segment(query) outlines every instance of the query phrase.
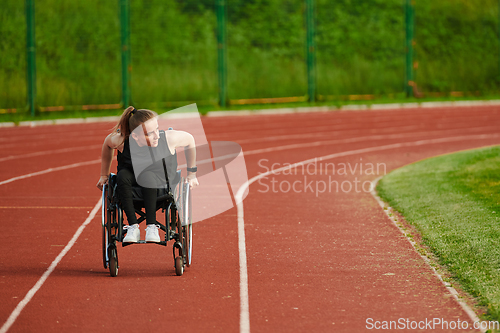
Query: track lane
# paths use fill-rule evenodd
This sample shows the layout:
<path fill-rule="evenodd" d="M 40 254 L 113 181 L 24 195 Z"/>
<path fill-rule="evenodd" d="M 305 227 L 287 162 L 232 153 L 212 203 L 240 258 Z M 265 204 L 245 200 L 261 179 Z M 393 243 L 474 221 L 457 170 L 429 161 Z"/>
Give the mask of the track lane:
<path fill-rule="evenodd" d="M 200 245 L 204 245 L 206 250 L 209 255 L 205 256 L 202 254 L 199 260 L 203 259 L 203 263 L 196 263 L 201 270 L 203 264 L 203 275 L 196 275 L 203 280 L 207 281 L 200 283 L 201 280 L 189 282 L 189 288 L 185 288 L 180 284 L 174 284 L 172 289 L 164 290 L 156 288 L 159 285 L 164 285 L 165 278 L 162 273 L 158 273 L 157 269 L 162 272 L 163 266 L 158 262 L 158 258 L 148 259 L 150 252 L 156 253 L 155 246 L 146 246 L 142 248 L 137 247 L 137 250 L 129 251 L 132 247 L 123 249 L 120 253 L 120 265 L 125 265 L 127 268 L 124 273 L 123 268 L 120 271 L 120 277 L 131 278 L 126 282 L 131 282 L 133 287 L 136 288 L 145 295 L 151 295 L 151 299 L 155 305 L 157 303 L 167 306 L 166 307 L 179 305 L 182 309 L 184 305 L 195 306 L 198 316 L 186 326 L 192 329 L 201 328 L 205 331 L 216 331 L 228 328 L 230 331 L 238 330 L 238 312 L 239 301 L 236 299 L 240 291 L 236 287 L 236 297 L 234 294 L 235 286 L 238 287 L 238 274 L 237 270 L 238 264 L 237 255 L 234 255 L 234 251 L 237 250 L 236 240 L 232 240 L 233 234 L 236 239 L 236 229 L 234 223 L 236 213 L 234 212 L 228 212 L 219 217 L 215 221 L 211 221 L 213 228 L 207 223 L 198 224 L 205 234 L 203 239 L 208 239 L 208 241 Z M 61 271 L 56 270 L 46 283 L 48 283 L 35 298 L 42 305 L 36 306 L 35 299 L 30 303 L 26 309 L 26 314 L 22 314 L 18 321 L 13 328 L 13 331 L 24 331 L 34 327 L 35 323 L 42 325 L 43 328 L 55 330 L 62 330 L 70 328 L 77 331 L 89 328 L 100 330 L 110 329 L 106 323 L 104 328 L 96 324 L 111 322 L 117 323 L 122 317 L 105 318 L 103 314 L 98 311 L 92 309 L 99 308 L 98 304 L 105 304 L 111 300 L 117 300 L 113 305 L 120 309 L 122 313 L 128 313 L 129 307 L 134 306 L 134 309 L 142 315 L 137 320 L 137 324 L 132 324 L 131 327 L 136 328 L 142 328 L 149 327 L 154 328 L 165 327 L 165 322 L 171 321 L 169 315 L 152 313 L 151 318 L 156 323 L 152 326 L 147 326 L 148 322 L 147 318 L 152 308 L 139 297 L 135 298 L 133 302 L 126 300 L 127 289 L 131 289 L 130 284 L 124 283 L 119 285 L 117 289 L 113 278 L 106 280 L 111 284 L 105 285 L 100 285 L 101 279 L 107 277 L 107 273 L 103 270 L 91 273 L 90 269 L 97 270 L 102 267 L 100 261 L 100 239 L 97 239 L 98 248 L 96 252 L 95 245 L 96 238 L 101 238 L 99 229 L 96 237 L 95 230 L 90 234 L 90 225 L 82 236 L 83 241 L 77 243 L 70 253 L 63 260 L 60 265 L 65 265 Z M 273 294 L 265 294 L 270 291 L 262 284 L 262 277 L 269 271 L 262 269 L 260 275 L 255 274 L 256 267 L 260 269 L 259 265 L 263 264 L 258 261 L 260 258 L 257 254 L 253 262 L 249 257 L 250 287 L 250 303 L 252 331 L 268 330 L 271 326 L 277 328 L 281 327 L 280 331 L 287 326 L 288 316 L 275 317 L 275 313 L 280 311 L 271 311 L 274 309 L 280 309 L 279 304 L 274 301 Z M 274 267 L 275 273 L 277 259 L 286 261 L 290 254 L 286 251 L 292 251 L 294 245 L 296 246 L 295 242 L 286 242 L 287 233 L 283 234 L 283 230 L 287 229 L 288 224 L 284 224 L 276 228 L 262 228 L 268 224 L 261 225 L 267 223 L 270 218 L 266 216 L 260 225 L 252 222 L 250 225 L 258 225 L 260 229 L 256 234 L 252 234 L 252 237 L 247 239 L 249 252 L 258 254 L 264 252 L 259 246 L 258 240 L 269 239 L 275 240 L 277 246 L 270 246 L 269 242 L 263 247 L 271 252 L 274 250 L 280 251 L 280 256 L 274 260 L 268 268 Z M 238 142 L 238 138 L 249 142 L 242 144 L 244 151 L 253 149 L 255 150 L 262 147 L 262 142 L 252 142 L 247 134 L 253 131 L 243 132 L 240 130 L 246 128 L 247 124 L 241 118 L 235 119 L 225 118 L 224 120 L 218 119 L 216 122 L 209 119 L 204 119 L 205 127 L 211 141 L 224 138 L 230 140 Z M 357 121 L 358 118 L 366 118 L 359 122 L 359 135 L 362 135 L 367 130 L 366 126 L 371 123 L 377 123 L 376 118 L 385 112 L 391 112 L 390 116 L 393 118 L 397 113 L 390 111 L 375 112 L 371 111 L 369 112 L 358 112 L 355 116 L 338 113 L 326 115 L 326 118 L 332 118 L 341 117 L 343 122 Z M 294 121 L 300 124 L 300 121 L 294 120 L 285 125 L 281 122 L 283 116 L 253 116 L 244 118 L 251 119 L 257 126 L 259 122 L 269 123 L 275 125 L 270 126 L 269 132 L 262 132 L 266 135 L 272 133 L 274 128 L 281 128 L 280 131 L 284 131 L 291 123 L 292 136 L 293 134 L 293 128 L 299 126 L 293 126 Z M 308 324 L 314 319 L 317 321 L 325 318 L 331 315 L 327 307 L 319 310 L 319 314 L 302 313 L 306 318 L 301 318 L 295 314 L 297 320 L 293 321 L 296 325 L 295 327 L 290 326 L 292 330 L 301 327 L 317 327 L 321 328 L 324 323 L 318 326 Z M 283 162 L 294 162 L 303 152 L 300 150 L 291 150 L 280 153 L 271 153 L 273 160 Z M 251 210 L 251 217 L 258 218 L 264 210 L 266 200 L 261 201 L 252 188 L 248 198 L 254 198 L 247 203 L 249 199 L 245 200 L 245 205 L 256 205 L 260 207 L 258 211 Z M 172 303 L 169 295 L 180 288 L 182 288 L 182 294 L 189 296 L 192 292 L 196 291 L 200 293 L 202 288 L 205 294 L 199 296 L 194 294 L 190 297 L 197 299 L 191 301 L 187 298 L 181 298 L 180 305 L 177 303 Z M 216 288 L 205 282 L 217 280 L 217 275 L 215 271 L 221 266 L 228 267 L 225 271 L 226 285 L 232 285 L 223 287 L 218 283 Z M 81 181 L 83 193 L 93 193 L 95 196 L 95 174 L 91 177 L 84 176 Z M 406 161 L 411 161 L 418 157 L 427 155 L 426 147 L 418 147 L 410 152 L 401 151 L 406 157 Z M 228 243 L 233 244 L 228 248 L 224 248 L 217 244 L 213 244 L 213 237 L 211 236 L 214 231 L 219 234 L 229 234 L 226 238 Z M 249 167 L 249 176 L 258 172 L 260 168 L 257 167 L 258 157 L 262 157 L 256 154 L 254 157 L 250 156 L 247 159 L 247 167 Z M 307 284 L 307 279 L 302 281 L 300 276 L 296 282 L 291 283 L 296 279 L 291 274 L 288 284 L 298 284 L 302 283 L 304 289 L 297 289 L 301 292 L 314 291 Z M 493 123 L 497 119 L 493 113 L 491 115 L 484 111 L 480 111 L 484 114 L 488 114 L 488 117 L 480 116 L 482 126 L 487 127 L 483 119 L 488 119 L 488 124 Z M 478 118 L 476 112 L 469 111 L 461 113 L 465 119 L 469 119 L 471 124 L 475 124 L 473 120 Z M 212 128 L 218 128 L 221 126 L 235 130 L 233 135 L 223 134 L 219 134 Z M 420 119 L 418 125 L 414 127 L 415 131 L 430 125 L 431 121 L 425 121 L 424 116 L 415 118 Z M 257 311 L 259 313 L 265 313 L 267 308 L 271 310 L 267 319 L 268 323 L 264 321 L 257 315 L 254 316 L 252 311 Z M 308 275 L 315 281 L 315 285 L 324 283 L 323 278 L 314 275 L 314 271 Z M 325 114 L 317 115 L 312 113 L 309 118 L 324 123 Z M 285 296 L 289 303 L 293 302 L 297 299 L 296 290 Z M 312 154 L 321 153 L 326 149 L 331 152 L 332 147 L 318 147 L 310 152 Z M 349 211 L 348 207 L 352 200 L 346 200 L 345 202 L 339 201 L 341 208 L 346 207 L 345 211 Z M 87 312 L 90 314 L 82 316 L 86 319 L 78 320 L 74 315 L 79 312 Z M 97 253 L 97 258 L 93 257 L 94 263 L 97 262 L 97 266 L 86 263 L 87 257 L 95 256 Z M 393 119 L 393 124 L 397 125 L 405 123 L 404 117 L 396 119 Z M 315 252 L 306 244 L 306 246 L 298 246 L 299 250 Z M 282 199 L 283 206 L 288 206 L 293 204 L 293 200 Z M 348 271 L 352 270 L 352 266 L 347 261 L 341 265 Z M 96 172 L 92 167 L 85 167 L 83 174 Z M 324 207 L 318 205 L 318 208 L 333 210 L 338 206 L 328 205 Z M 89 301 L 92 305 L 86 305 L 85 292 L 90 293 L 91 296 Z M 164 262 L 168 265 L 172 263 L 171 255 L 169 252 Z M 277 224 L 279 225 L 278 220 L 288 216 L 288 214 L 276 214 Z M 291 268 L 301 264 L 296 261 L 287 261 Z M 231 253 L 231 258 L 220 258 L 220 253 Z M 196 274 L 195 265 L 192 270 L 188 269 L 187 273 L 182 279 L 188 276 L 188 273 Z M 344 293 L 339 293 L 340 297 L 343 295 L 351 295 L 347 292 L 351 289 L 346 286 Z M 364 290 L 374 291 L 378 285 L 372 285 L 375 287 L 365 287 Z M 267 238 L 262 236 L 269 236 L 269 232 L 273 230 L 276 231 L 272 238 Z M 182 318 L 190 319 L 181 308 Z M 355 127 L 350 133 L 353 137 L 357 136 Z M 70 299 L 69 294 L 72 290 L 74 293 L 77 289 L 75 296 Z M 97 293 L 96 285 L 105 287 Z M 165 250 L 159 247 L 158 254 L 164 254 Z M 232 297 L 219 298 L 221 294 L 227 294 Z M 363 143 L 359 144 L 352 144 L 353 147 L 363 147 Z M 391 166 L 393 168 L 403 163 L 399 161 Z M 272 208 L 280 207 L 279 199 Z M 178 328 L 182 331 L 182 326 L 177 326 L 172 323 L 172 327 Z M 50 176 L 47 187 L 54 181 Z M 416 304 L 410 302 L 407 308 L 410 308 Z M 66 307 L 66 312 L 62 309 L 53 311 L 60 307 Z M 282 238 L 284 243 L 288 248 L 280 245 Z M 122 328 L 126 331 L 129 327 L 123 324 Z M 216 314 L 221 314 L 226 313 L 228 316 L 222 317 Z M 258 136 L 260 132 L 253 132 L 253 136 Z M 283 292 L 292 290 L 289 288 L 283 288 Z M 344 318 L 352 318 L 348 312 Z M 467 144 L 473 146 L 478 143 L 471 142 Z M 46 200 L 44 204 L 49 204 L 51 200 Z M 456 131 L 462 131 L 463 127 L 456 129 Z M 272 254 L 268 260 L 273 261 L 273 257 Z M 340 249 L 335 249 L 336 251 L 327 252 L 332 254 Z M 112 293 L 108 294 L 108 289 L 112 289 Z M 259 295 L 255 296 L 255 291 L 259 291 Z M 153 296 L 159 293 L 163 297 Z M 45 323 L 42 318 L 49 318 Z M 372 213 L 377 215 L 376 208 Z M 224 303 L 228 303 L 231 305 L 226 307 Z M 195 239 L 202 237 L 197 234 Z M 7 188 L 0 188 L 1 192 Z M 136 279 L 142 281 L 137 284 Z M 455 126 L 450 123 L 446 126 Z M 386 157 L 392 159 L 393 155 Z M 37 186 L 44 183 L 40 181 Z M 311 200 L 311 205 L 313 204 L 315 200 Z M 128 271 L 133 276 L 128 276 Z M 102 290 L 107 290 L 103 295 Z M 81 184 L 77 180 L 76 185 Z M 210 263 L 207 267 L 204 263 Z M 357 283 L 363 283 L 362 279 Z M 156 293 L 150 291 L 156 289 Z M 386 304 L 384 301 L 378 304 Z M 200 307 L 200 304 L 208 305 Z M 273 325 L 269 326 L 269 320 Z M 325 136 L 326 140 L 331 137 Z M 272 201 L 277 198 L 271 197 Z M 297 312 L 291 311 L 292 315 Z M 386 122 L 382 122 L 379 124 L 386 124 Z M 83 248 L 76 248 L 80 246 L 81 244 Z M 447 125 L 443 123 L 443 128 Z M 337 152 L 337 147 L 333 147 Z M 15 199 L 11 201 L 15 204 Z M 283 209 L 278 210 L 283 213 Z M 95 222 L 92 226 L 97 226 Z M 340 236 L 345 236 L 341 232 Z M 139 285 L 144 283 L 144 287 Z M 261 306 L 263 301 L 265 306 Z M 67 308 L 65 304 L 70 304 Z M 39 309 L 45 307 L 43 311 Z M 303 260 L 300 256 L 296 257 Z M 281 273 L 276 276 L 282 276 Z M 367 200 L 365 197 L 362 201 Z M 92 251 L 88 252 L 91 247 Z M 174 277 L 173 281 L 177 282 Z M 0 312 L 4 313 L 5 309 Z M 383 129 L 387 134 L 387 130 Z M 194 255 L 198 255 L 197 251 Z M 123 263 L 124 257 L 126 261 Z M 57 276 L 57 280 L 53 281 Z M 327 281 L 325 285 L 329 285 Z M 47 307 L 51 310 L 47 311 Z M 92 321 L 92 325 L 88 324 Z M 323 328 L 330 327 L 328 325 Z M 331 138 L 336 138 L 336 135 Z M 375 141 L 370 144 L 375 144 Z M 163 300 L 168 298 L 168 301 Z M 362 300 L 367 302 L 367 299 Z M 417 133 L 416 136 L 421 135 Z M 330 298 L 324 297 L 328 300 Z"/>
<path fill-rule="evenodd" d="M 1 294 L 3 302 L 0 313 L 0 319 L 3 323 L 14 309 L 17 304 L 33 286 L 46 270 L 71 238 L 78 226 L 85 220 L 95 204 L 97 196 L 72 196 L 75 192 L 76 188 L 67 185 L 74 173 L 62 171 L 49 177 L 35 177 L 0 186 L 2 197 L 9 194 L 2 202 L 5 206 L 0 209 L 3 219 L 2 230 L 10 237 L 5 237 L 0 246 L 1 251 L 5 254 L 1 260 L 1 275 L 2 283 Z M 10 207 L 31 206 L 88 207 L 75 209 L 22 209 Z M 80 190 L 89 190 L 88 184 L 74 182 L 75 185 L 80 185 Z"/>
<path fill-rule="evenodd" d="M 245 219 L 249 268 L 250 309 L 252 329 L 257 331 L 292 330 L 329 330 L 335 324 L 335 331 L 363 331 L 366 319 L 393 320 L 404 318 L 415 320 L 437 317 L 453 320 L 468 320 L 466 316 L 437 278 L 429 278 L 430 270 L 413 250 L 411 246 L 387 220 L 383 213 L 374 219 L 380 209 L 368 193 L 326 193 L 317 197 L 312 193 L 291 193 L 280 200 L 280 193 L 260 193 L 257 199 L 260 206 L 268 202 L 259 211 L 271 212 L 263 216 L 254 209 L 250 195 L 245 202 L 246 207 L 250 206 L 244 214 L 250 218 Z M 380 154 L 367 153 L 338 160 L 344 163 L 358 164 L 360 155 L 364 161 L 375 162 L 381 158 Z M 405 158 L 422 150 L 422 157 L 431 150 L 435 153 L 445 153 L 450 147 L 443 149 L 413 149 L 409 147 L 398 149 L 392 153 L 404 152 Z M 275 177 L 290 182 L 298 180 L 295 175 Z M 325 181 L 325 177 L 307 174 L 309 180 Z M 498 143 L 498 139 L 484 139 L 482 143 Z M 273 214 L 274 207 L 290 207 Z M 454 147 L 464 148 L 464 142 L 455 142 Z M 258 192 L 266 190 L 255 182 Z M 349 180 L 344 177 L 336 176 L 339 182 Z M 353 209 L 353 201 L 362 208 Z M 475 147 L 477 143 L 468 142 L 469 147 Z M 262 295 L 275 295 L 271 300 Z M 324 212 L 331 212 L 335 216 L 329 216 Z M 373 177 L 361 177 L 363 181 Z M 335 205 L 324 201 L 325 197 Z M 267 235 L 263 241 L 262 233 Z M 389 158 L 393 154 L 385 154 Z"/>
<path fill-rule="evenodd" d="M 25 309 L 13 327 L 14 331 L 29 331 L 36 327 L 38 330 L 60 332 L 69 330 L 82 332 L 118 330 L 128 332 L 173 330 L 183 332 L 237 330 L 238 304 L 237 276 L 228 273 L 220 267 L 221 256 L 220 249 L 221 244 L 212 244 L 208 241 L 214 232 L 227 233 L 227 226 L 222 219 L 195 226 L 195 248 L 199 252 L 193 259 L 193 266 L 187 269 L 182 278 L 177 277 L 174 270 L 171 247 L 163 247 L 155 245 L 131 246 L 119 249 L 120 270 L 118 279 L 110 278 L 108 272 L 102 268 L 101 251 L 96 245 L 100 243 L 100 227 L 96 224 L 89 226 L 82 235 L 81 239 L 64 259 L 44 286 Z M 237 256 L 230 256 L 223 259 L 225 265 L 237 267 Z M 227 252 L 231 251 L 231 239 L 224 246 Z"/>
<path fill-rule="evenodd" d="M 219 267 L 220 257 L 224 255 L 227 262 L 235 261 L 233 267 L 237 268 L 237 255 L 227 256 L 226 253 L 237 253 L 237 247 L 230 251 L 231 239 L 223 240 L 224 235 L 236 235 L 236 229 L 232 233 L 226 224 L 221 224 L 225 216 L 219 216 L 208 228 L 203 225 L 195 229 L 195 248 L 200 252 L 194 259 L 198 271 L 180 280 L 174 273 L 171 244 L 166 248 L 154 245 L 136 246 L 119 249 L 120 263 L 120 280 L 108 279 L 109 273 L 102 268 L 102 257 L 100 247 L 100 222 L 98 218 L 84 232 L 79 240 L 21 314 L 10 331 L 30 331 L 34 329 L 46 331 L 62 331 L 73 330 L 92 331 L 113 329 L 118 326 L 124 330 L 140 330 L 148 327 L 153 330 L 165 329 L 166 321 L 169 328 L 183 331 L 204 328 L 209 331 L 233 326 L 237 328 L 237 307 L 238 301 L 237 274 L 235 284 Z M 61 171 L 26 179 L 3 185 L 0 189 L 6 193 L 11 190 L 21 189 L 26 182 L 33 182 L 34 194 L 42 194 L 45 186 L 56 193 L 43 193 L 45 198 L 38 200 L 49 206 L 69 198 L 77 189 L 95 199 L 99 192 L 94 188 L 99 166 L 84 166 L 79 170 Z M 16 262 L 9 267 L 8 284 L 22 294 L 36 281 L 37 274 L 43 273 L 43 265 L 24 287 L 17 284 L 18 277 L 26 272 Z M 61 226 L 67 216 L 59 215 L 52 220 L 47 216 L 39 216 L 46 222 L 44 229 L 56 228 L 61 232 L 56 238 L 61 239 L 73 232 L 71 225 Z M 147 310 L 148 315 L 139 317 L 133 323 L 124 313 Z M 111 315 L 95 303 L 102 302 L 111 307 L 119 310 Z M 18 206 L 24 199 L 21 194 L 10 199 L 9 204 Z M 190 298 L 176 297 L 186 290 L 199 290 Z M 2 320 L 14 307 L 17 299 L 13 299 L 12 304 L 2 310 Z M 41 260 L 53 259 L 54 253 L 39 253 Z M 26 257 L 29 252 L 18 251 L 10 256 L 11 260 L 19 256 Z M 220 235 L 220 242 L 211 245 L 214 231 Z M 79 177 L 74 178 L 70 187 L 65 186 L 71 178 L 77 171 Z M 26 248 L 38 246 L 27 238 Z M 203 237 L 204 230 L 210 230 L 210 236 Z M 229 214 L 226 223 L 234 224 Z M 46 244 L 53 241 L 53 237 L 44 240 Z M 104 279 L 109 282 L 104 285 L 98 284 Z M 93 297 L 88 297 L 89 292 L 98 294 Z M 218 311 L 221 316 L 214 316 L 214 311 Z M 93 302 L 81 302 L 89 298 Z M 207 238 L 207 245 L 202 240 Z"/>

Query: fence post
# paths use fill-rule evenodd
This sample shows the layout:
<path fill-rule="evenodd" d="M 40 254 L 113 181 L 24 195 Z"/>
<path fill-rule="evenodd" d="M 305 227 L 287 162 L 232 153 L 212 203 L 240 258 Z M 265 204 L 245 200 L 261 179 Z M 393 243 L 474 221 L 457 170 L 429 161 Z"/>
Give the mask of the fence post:
<path fill-rule="evenodd" d="M 217 0 L 216 4 L 217 4 L 216 12 L 217 14 L 217 34 L 218 56 L 218 77 L 219 99 L 219 103 L 221 107 L 225 107 L 227 103 L 227 58 L 226 27 L 226 22 L 227 18 L 226 11 L 226 5 L 225 0 Z"/>
<path fill-rule="evenodd" d="M 130 74 L 131 70 L 130 57 L 130 4 L 129 0 L 120 0 L 120 15 L 121 37 L 121 55 L 122 63 L 121 61 L 122 79 L 122 103 L 124 108 L 128 107 L 131 103 L 131 92 L 130 85 L 131 87 Z"/>
<path fill-rule="evenodd" d="M 307 58 L 307 65 L 308 87 L 308 96 L 309 102 L 314 102 L 316 99 L 316 60 L 315 53 L 316 49 L 315 42 L 315 5 L 314 0 L 306 0 L 306 36 Z"/>
<path fill-rule="evenodd" d="M 414 76 L 413 60 L 413 56 L 414 50 L 413 51 L 414 39 L 414 0 L 406 0 L 405 9 L 406 40 L 406 77 L 405 88 L 407 97 L 413 96 Z"/>
<path fill-rule="evenodd" d="M 31 114 L 31 116 L 35 116 L 36 89 L 36 69 L 35 26 L 35 7 L 34 0 L 26 0 L 25 4 L 26 16 L 27 29 L 26 40 L 26 52 L 27 66 L 26 70 L 27 88 L 27 107 Z"/>

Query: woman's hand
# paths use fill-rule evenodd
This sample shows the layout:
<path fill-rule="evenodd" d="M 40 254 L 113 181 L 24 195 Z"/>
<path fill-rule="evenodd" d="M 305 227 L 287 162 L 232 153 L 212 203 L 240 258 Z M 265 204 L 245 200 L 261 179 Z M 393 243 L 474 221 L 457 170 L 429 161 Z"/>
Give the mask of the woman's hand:
<path fill-rule="evenodd" d="M 196 177 L 196 173 L 189 173 L 186 179 L 186 183 L 189 183 L 191 190 L 194 187 L 199 185 L 199 183 Z"/>
<path fill-rule="evenodd" d="M 103 185 L 106 184 L 107 186 L 108 182 L 108 176 L 101 176 L 97 184 L 97 186 L 102 192 Z"/>

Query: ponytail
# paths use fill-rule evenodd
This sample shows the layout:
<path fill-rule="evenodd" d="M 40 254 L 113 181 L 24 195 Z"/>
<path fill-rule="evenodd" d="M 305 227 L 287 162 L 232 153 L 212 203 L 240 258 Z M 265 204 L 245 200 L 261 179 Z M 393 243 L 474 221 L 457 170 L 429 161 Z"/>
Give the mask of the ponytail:
<path fill-rule="evenodd" d="M 120 118 L 116 126 L 114 127 L 113 132 L 120 132 L 125 141 L 129 137 L 132 131 L 137 127 L 148 120 L 153 118 L 157 116 L 156 112 L 149 110 L 145 109 L 141 109 L 137 110 L 133 106 L 129 106 L 129 107 L 125 109 Z"/>

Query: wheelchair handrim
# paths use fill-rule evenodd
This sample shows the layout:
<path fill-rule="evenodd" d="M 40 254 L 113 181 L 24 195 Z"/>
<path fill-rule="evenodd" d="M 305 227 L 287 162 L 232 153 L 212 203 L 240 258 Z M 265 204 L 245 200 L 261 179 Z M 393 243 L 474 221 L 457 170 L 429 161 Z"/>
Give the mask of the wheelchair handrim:
<path fill-rule="evenodd" d="M 185 200 L 184 211 L 186 227 L 188 228 L 188 236 L 187 234 L 188 240 L 188 266 L 192 265 L 191 264 L 192 256 L 192 226 L 190 213 L 191 211 L 190 203 L 191 205 L 190 194 L 190 185 L 186 183 Z"/>
<path fill-rule="evenodd" d="M 106 209 L 105 200 L 106 184 L 103 185 L 102 194 L 102 224 L 103 228 L 105 224 L 105 211 Z"/>

